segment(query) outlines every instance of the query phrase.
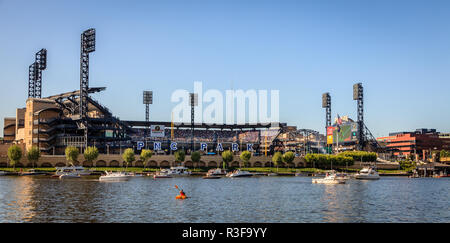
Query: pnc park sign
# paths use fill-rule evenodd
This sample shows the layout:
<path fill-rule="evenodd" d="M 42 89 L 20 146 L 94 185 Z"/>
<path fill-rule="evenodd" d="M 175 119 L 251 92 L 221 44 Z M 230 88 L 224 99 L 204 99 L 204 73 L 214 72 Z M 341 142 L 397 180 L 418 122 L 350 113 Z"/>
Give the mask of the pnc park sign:
<path fill-rule="evenodd" d="M 162 150 L 161 147 L 161 142 L 153 142 L 153 147 L 155 151 Z M 231 145 L 231 149 L 234 153 L 235 152 L 239 151 L 239 144 L 237 143 L 232 143 Z M 173 152 L 174 151 L 178 150 L 177 143 L 178 142 L 171 142 L 170 144 L 170 148 Z M 208 151 L 208 147 L 207 143 L 200 143 L 200 150 L 203 151 Z M 145 143 L 142 141 L 138 141 L 137 144 L 137 150 L 140 150 L 145 147 Z M 215 149 L 216 151 L 220 152 L 224 151 L 222 143 L 218 143 Z M 247 145 L 246 143 L 246 150 L 249 151 L 253 151 L 253 145 L 252 143 L 248 143 Z"/>

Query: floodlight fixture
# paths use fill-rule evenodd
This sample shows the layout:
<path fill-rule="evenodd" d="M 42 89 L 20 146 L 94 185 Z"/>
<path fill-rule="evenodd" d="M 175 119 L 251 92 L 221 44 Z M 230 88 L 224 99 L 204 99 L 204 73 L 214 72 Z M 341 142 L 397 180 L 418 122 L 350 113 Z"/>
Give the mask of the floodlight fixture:
<path fill-rule="evenodd" d="M 95 44 L 96 34 L 95 29 L 91 28 L 83 32 L 82 37 L 82 51 L 86 53 L 90 53 L 95 51 Z"/>
<path fill-rule="evenodd" d="M 143 104 L 152 104 L 153 100 L 153 92 L 151 91 L 143 91 Z"/>
<path fill-rule="evenodd" d="M 47 50 L 45 49 L 41 49 L 40 51 L 36 53 L 36 63 L 38 63 L 38 66 L 39 70 L 45 70 L 47 66 Z"/>
<path fill-rule="evenodd" d="M 190 93 L 190 102 L 191 106 L 198 106 L 198 94 L 196 93 Z"/>

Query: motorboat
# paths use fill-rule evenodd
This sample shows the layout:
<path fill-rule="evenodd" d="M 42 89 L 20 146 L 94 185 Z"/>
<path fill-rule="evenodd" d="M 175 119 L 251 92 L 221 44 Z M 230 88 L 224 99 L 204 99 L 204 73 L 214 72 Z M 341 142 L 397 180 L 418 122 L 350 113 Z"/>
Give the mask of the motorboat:
<path fill-rule="evenodd" d="M 162 171 L 157 172 L 153 175 L 154 179 L 159 178 L 171 178 L 173 177 L 169 174 L 169 170 L 165 169 L 160 170 Z"/>
<path fill-rule="evenodd" d="M 56 167 L 56 170 L 55 175 L 58 176 L 66 173 L 75 172 L 80 175 L 82 176 L 86 175 L 90 175 L 91 173 L 91 171 L 86 168 L 82 166 L 67 166 L 65 167 Z"/>
<path fill-rule="evenodd" d="M 217 169 L 212 169 L 208 170 L 207 175 L 213 176 L 217 176 L 226 175 L 226 170 L 224 170 L 220 168 L 215 168 Z"/>
<path fill-rule="evenodd" d="M 7 174 L 7 172 L 5 171 L 0 171 L 0 176 L 6 176 Z"/>
<path fill-rule="evenodd" d="M 271 173 L 267 174 L 267 176 L 277 176 L 279 174 L 275 173 Z"/>
<path fill-rule="evenodd" d="M 33 169 L 31 169 L 26 172 L 21 172 L 20 175 L 22 176 L 26 176 L 41 175 L 45 175 L 48 173 L 41 171 L 40 171 Z"/>
<path fill-rule="evenodd" d="M 326 173 L 325 177 L 323 178 L 316 178 L 312 179 L 312 183 L 329 184 L 345 184 L 346 180 L 338 177 L 335 173 Z"/>
<path fill-rule="evenodd" d="M 237 170 L 234 171 L 227 174 L 227 177 L 248 177 L 253 176 L 253 174 L 247 171 Z"/>
<path fill-rule="evenodd" d="M 299 177 L 305 177 L 312 176 L 312 173 L 298 172 L 294 174 L 296 175 L 294 176 Z"/>
<path fill-rule="evenodd" d="M 159 178 L 172 178 L 171 174 L 170 176 L 166 171 L 160 171 L 153 175 L 154 179 Z"/>
<path fill-rule="evenodd" d="M 360 172 L 355 175 L 355 179 L 373 180 L 377 180 L 381 178 L 380 177 L 378 173 L 375 168 L 376 167 L 365 167 L 359 171 Z"/>
<path fill-rule="evenodd" d="M 187 168 L 182 166 L 178 166 L 176 167 L 170 167 L 170 169 L 162 169 L 160 172 L 160 174 L 165 174 L 171 176 L 187 176 L 191 175 L 191 172 L 187 170 L 189 169 Z"/>
<path fill-rule="evenodd" d="M 59 179 L 70 179 L 81 178 L 80 174 L 79 174 L 75 172 L 68 172 L 64 173 L 60 175 L 59 174 Z"/>
<path fill-rule="evenodd" d="M 99 177 L 99 180 L 102 181 L 122 181 L 127 180 L 132 176 L 127 173 L 123 172 L 111 172 L 105 171 L 106 174 Z"/>
<path fill-rule="evenodd" d="M 220 179 L 222 175 L 223 176 L 226 175 L 226 170 L 224 170 L 220 168 L 215 168 L 217 169 L 211 169 L 207 172 L 206 176 L 202 177 L 204 179 Z"/>

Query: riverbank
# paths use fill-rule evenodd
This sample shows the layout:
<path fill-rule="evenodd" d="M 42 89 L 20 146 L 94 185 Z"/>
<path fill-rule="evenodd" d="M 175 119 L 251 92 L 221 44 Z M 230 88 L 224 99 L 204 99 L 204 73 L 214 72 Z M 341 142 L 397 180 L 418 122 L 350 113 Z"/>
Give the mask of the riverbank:
<path fill-rule="evenodd" d="M 297 173 L 312 174 L 324 173 L 329 170 L 313 168 L 284 168 L 262 167 L 251 167 L 247 168 L 241 168 L 240 169 L 255 173 L 264 173 L 262 174 L 276 173 L 282 176 L 293 176 Z M 134 173 L 154 173 L 160 171 L 160 168 L 153 168 L 131 167 L 91 167 L 90 169 L 95 173 L 102 173 L 105 171 L 122 171 Z M 18 174 L 20 172 L 27 172 L 33 170 L 40 172 L 52 173 L 57 170 L 54 168 L 40 167 L 38 168 L 0 168 L 0 171 L 6 171 L 10 175 Z M 378 170 L 381 176 L 409 176 L 408 172 L 404 170 Z M 205 175 L 210 168 L 194 168 L 188 170 L 192 172 L 192 175 L 197 175 L 201 176 Z M 338 172 L 350 173 L 350 174 L 358 172 L 358 169 L 337 169 Z M 239 169 L 239 168 L 228 168 L 227 170 Z"/>

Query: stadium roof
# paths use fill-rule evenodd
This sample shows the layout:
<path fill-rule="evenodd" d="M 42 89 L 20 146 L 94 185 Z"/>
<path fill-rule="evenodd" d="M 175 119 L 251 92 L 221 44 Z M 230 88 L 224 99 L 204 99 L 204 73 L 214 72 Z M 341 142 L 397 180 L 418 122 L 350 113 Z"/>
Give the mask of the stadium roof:
<path fill-rule="evenodd" d="M 247 129 L 245 130 L 252 129 L 272 128 L 271 123 L 265 124 L 258 123 L 256 124 L 236 124 L 232 125 L 224 124 L 207 124 L 204 123 L 200 124 L 194 124 L 194 128 L 197 129 L 201 128 L 206 129 L 219 129 L 236 130 Z M 145 127 L 153 125 L 163 125 L 166 127 L 171 127 L 172 123 L 171 122 L 153 121 L 148 122 L 144 121 L 122 121 L 133 127 Z M 174 123 L 174 127 L 179 128 L 191 128 L 191 123 Z M 286 123 L 279 123 L 279 127 L 282 128 L 286 126 Z"/>

